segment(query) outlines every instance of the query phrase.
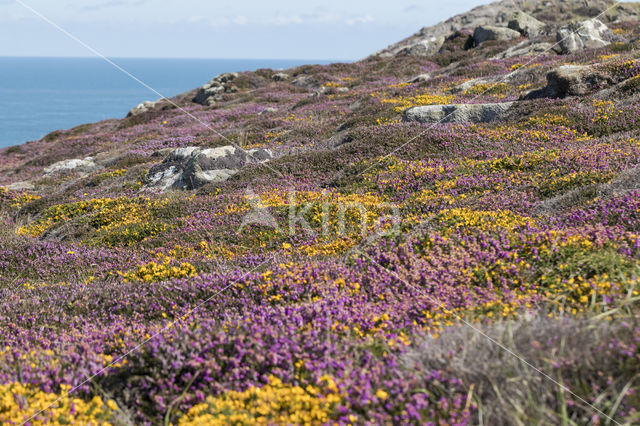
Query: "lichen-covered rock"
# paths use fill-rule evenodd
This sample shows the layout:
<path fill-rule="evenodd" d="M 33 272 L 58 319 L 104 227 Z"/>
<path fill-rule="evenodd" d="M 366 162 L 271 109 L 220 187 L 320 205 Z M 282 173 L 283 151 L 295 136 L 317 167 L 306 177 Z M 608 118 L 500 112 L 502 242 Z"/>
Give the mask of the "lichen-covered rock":
<path fill-rule="evenodd" d="M 295 86 L 310 89 L 320 89 L 321 85 L 314 76 L 303 74 L 298 76 L 297 76 L 292 80 L 291 84 Z"/>
<path fill-rule="evenodd" d="M 521 37 L 521 34 L 517 31 L 513 30 L 509 28 L 503 27 L 490 26 L 489 25 L 477 27 L 474 31 L 473 38 L 477 46 L 487 41 L 505 41 L 517 39 Z"/>
<path fill-rule="evenodd" d="M 428 38 L 417 42 L 400 50 L 400 52 L 396 55 L 403 56 L 413 56 L 420 57 L 429 56 L 437 53 L 442 46 L 445 40 L 445 36 L 441 35 Z"/>
<path fill-rule="evenodd" d="M 525 13 L 521 11 L 518 11 L 513 14 L 508 24 L 508 28 L 517 31 L 524 36 L 531 37 L 539 34 L 546 25 L 546 24 Z"/>
<path fill-rule="evenodd" d="M 228 179 L 249 163 L 260 163 L 268 161 L 273 157 L 273 153 L 267 149 L 261 149 L 243 150 L 237 147 L 229 145 L 221 147 L 204 150 L 198 147 L 188 147 L 176 149 L 166 157 L 162 163 L 151 168 L 147 175 L 148 187 L 164 191 L 170 189 L 181 189 L 188 190 L 195 189 L 212 182 L 222 182 Z"/>
<path fill-rule="evenodd" d="M 482 123 L 494 121 L 504 114 L 512 106 L 513 102 L 505 102 L 503 103 L 479 104 L 465 104 L 437 105 L 419 106 L 408 109 L 404 114 L 403 120 L 407 122 L 434 123 Z"/>
<path fill-rule="evenodd" d="M 597 19 L 590 19 L 578 24 L 573 24 L 558 30 L 556 37 L 558 44 L 563 54 L 568 54 L 589 48 L 596 48 L 605 46 L 609 43 L 605 39 L 609 34 L 609 30 L 607 26 Z"/>
<path fill-rule="evenodd" d="M 44 175 L 51 175 L 61 173 L 90 173 L 100 169 L 101 167 L 95 163 L 93 157 L 87 157 L 83 159 L 70 159 L 57 162 L 49 166 L 44 169 Z"/>
<path fill-rule="evenodd" d="M 530 56 L 539 56 L 552 54 L 556 53 L 552 50 L 553 46 L 551 43 L 543 42 L 536 43 L 529 40 L 526 40 L 513 46 L 512 46 L 494 57 L 496 59 L 506 59 L 515 57 Z"/>
<path fill-rule="evenodd" d="M 548 83 L 544 88 L 530 92 L 524 97 L 527 99 L 533 99 L 546 97 L 551 98 L 563 98 L 569 96 L 580 96 L 588 94 L 606 85 L 613 83 L 612 77 L 606 72 L 593 66 L 567 65 L 563 65 L 549 72 L 546 77 Z"/>

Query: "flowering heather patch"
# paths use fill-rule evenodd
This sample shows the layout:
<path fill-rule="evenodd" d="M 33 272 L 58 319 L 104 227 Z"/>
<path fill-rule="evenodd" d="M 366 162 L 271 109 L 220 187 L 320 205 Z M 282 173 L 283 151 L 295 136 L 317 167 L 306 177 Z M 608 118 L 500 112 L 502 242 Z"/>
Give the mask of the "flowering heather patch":
<path fill-rule="evenodd" d="M 638 423 L 640 311 L 640 107 L 637 50 L 616 45 L 565 55 L 495 59 L 509 44 L 491 40 L 476 49 L 454 49 L 430 56 L 371 57 L 356 63 L 286 69 L 288 80 L 268 69 L 239 74 L 237 89 L 206 107 L 192 102 L 193 92 L 174 99 L 197 122 L 178 109 L 153 110 L 140 115 L 55 132 L 40 140 L 0 152 L 0 423 L 185 424 L 565 424 Z M 230 146 L 270 149 L 274 155 L 268 163 L 248 164 L 225 182 L 209 182 L 192 191 L 162 190 L 150 185 L 150 174 L 178 148 Z M 580 96 L 557 99 L 518 100 L 525 92 L 546 85 L 545 72 L 567 63 L 589 65 L 611 76 L 611 83 Z M 406 107 L 445 103 L 483 103 L 515 101 L 505 116 L 488 123 L 422 124 L 402 121 Z M 59 160 L 94 157 L 96 171 L 45 174 L 42 170 Z M 454 88 L 480 76 L 484 81 L 460 91 Z M 619 27 L 613 35 L 623 38 L 635 30 Z"/>

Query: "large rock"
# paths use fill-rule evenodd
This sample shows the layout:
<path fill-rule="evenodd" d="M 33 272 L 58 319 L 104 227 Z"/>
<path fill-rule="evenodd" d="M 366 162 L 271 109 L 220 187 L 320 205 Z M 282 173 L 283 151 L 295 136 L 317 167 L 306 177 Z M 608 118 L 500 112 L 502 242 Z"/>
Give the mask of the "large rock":
<path fill-rule="evenodd" d="M 291 77 L 287 74 L 282 72 L 280 72 L 273 75 L 272 78 L 273 81 L 285 81 L 289 79 Z"/>
<path fill-rule="evenodd" d="M 532 37 L 538 35 L 546 25 L 546 24 L 525 13 L 521 11 L 518 11 L 513 14 L 508 24 L 508 28 L 517 31 L 524 36 L 528 37 Z"/>
<path fill-rule="evenodd" d="M 83 159 L 70 159 L 57 162 L 44 169 L 44 175 L 50 175 L 62 173 L 90 173 L 100 169 L 101 167 L 95 163 L 93 157 L 87 157 Z"/>
<path fill-rule="evenodd" d="M 546 98 L 563 98 L 569 96 L 581 96 L 589 94 L 598 89 L 614 82 L 611 76 L 604 71 L 593 66 L 567 65 L 563 65 L 549 72 L 546 77 L 548 83 L 544 88 L 530 92 L 524 97 L 527 99 Z"/>
<path fill-rule="evenodd" d="M 153 101 L 144 101 L 133 108 L 128 112 L 127 117 L 136 116 L 147 112 L 153 110 L 157 102 Z"/>
<path fill-rule="evenodd" d="M 602 47 L 607 45 L 608 43 L 605 39 L 611 34 L 607 26 L 597 19 L 590 19 L 579 24 L 575 24 L 562 28 L 557 32 L 556 37 L 559 46 L 563 54 L 568 54 L 585 49 Z"/>
<path fill-rule="evenodd" d="M 139 115 L 155 110 L 164 110 L 177 108 L 174 102 L 167 98 L 163 98 L 156 101 L 145 101 L 139 104 L 135 107 L 131 109 L 128 113 L 126 117 L 130 117 Z"/>
<path fill-rule="evenodd" d="M 414 77 L 407 81 L 409 83 L 413 84 L 418 83 L 422 83 L 430 81 L 432 78 L 431 74 L 427 73 L 423 73 Z"/>
<path fill-rule="evenodd" d="M 309 89 L 319 89 L 321 86 L 320 82 L 315 77 L 311 75 L 302 74 L 297 76 L 292 80 L 291 84 L 295 86 L 304 88 Z"/>
<path fill-rule="evenodd" d="M 506 59 L 515 57 L 530 56 L 537 56 L 548 55 L 552 53 L 555 55 L 555 52 L 552 50 L 553 46 L 551 43 L 542 42 L 538 43 L 534 43 L 529 40 L 526 40 L 513 46 L 512 46 L 494 57 L 496 59 Z"/>
<path fill-rule="evenodd" d="M 215 102 L 222 100 L 225 93 L 233 93 L 238 91 L 237 87 L 231 83 L 240 75 L 237 73 L 225 73 L 217 76 L 212 79 L 206 84 L 199 89 L 193 100 L 193 102 L 203 105 L 208 106 L 215 104 Z"/>
<path fill-rule="evenodd" d="M 517 31 L 513 30 L 509 28 L 492 26 L 481 26 L 477 27 L 474 31 L 473 38 L 476 44 L 479 45 L 487 41 L 506 41 L 520 38 L 521 34 Z"/>
<path fill-rule="evenodd" d="M 163 191 L 170 189 L 180 189 L 189 190 L 198 188 L 208 183 L 225 181 L 235 174 L 248 164 L 267 162 L 274 156 L 269 149 L 260 149 L 244 150 L 230 145 L 211 149 L 201 149 L 197 147 L 188 147 L 175 149 L 166 157 L 162 163 L 151 168 L 147 175 L 148 187 L 159 189 Z"/>
<path fill-rule="evenodd" d="M 32 190 L 36 187 L 31 182 L 27 181 L 19 181 L 21 182 L 16 182 L 8 185 L 4 185 L 4 187 L 8 190 L 13 191 L 17 191 Z"/>
<path fill-rule="evenodd" d="M 411 45 L 405 47 L 398 52 L 396 56 L 412 56 L 421 57 L 430 56 L 436 54 L 440 49 L 444 43 L 445 39 L 444 34 L 440 36 L 431 37 L 427 39 L 421 40 Z"/>
<path fill-rule="evenodd" d="M 405 111 L 403 121 L 407 122 L 434 123 L 482 123 L 494 121 L 504 114 L 512 106 L 513 102 L 507 102 L 503 103 L 479 104 L 460 104 L 420 106 L 411 108 Z"/>

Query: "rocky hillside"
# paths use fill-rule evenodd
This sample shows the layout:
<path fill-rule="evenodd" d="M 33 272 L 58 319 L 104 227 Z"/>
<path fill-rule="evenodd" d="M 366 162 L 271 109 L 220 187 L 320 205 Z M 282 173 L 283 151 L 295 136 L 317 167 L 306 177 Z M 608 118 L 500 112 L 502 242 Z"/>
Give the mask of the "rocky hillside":
<path fill-rule="evenodd" d="M 0 423 L 234 424 L 634 424 L 640 422 L 640 343 L 638 270 L 640 265 L 640 21 L 638 4 L 603 1 L 508 1 L 487 5 L 441 23 L 356 63 L 225 73 L 188 93 L 135 106 L 125 117 L 53 132 L 40 140 L 0 150 L 0 358 Z"/>
<path fill-rule="evenodd" d="M 471 35 L 476 28 L 484 25 L 505 27 L 519 31 L 525 35 L 533 36 L 540 35 L 555 35 L 557 30 L 569 23 L 582 21 L 592 18 L 596 18 L 606 23 L 637 22 L 640 18 L 640 8 L 637 3 L 622 3 L 611 0 L 550 0 L 544 1 L 504 0 L 483 5 L 430 27 L 424 27 L 417 33 L 375 54 L 382 57 L 403 56 L 429 56 L 437 53 L 442 47 L 445 41 L 458 31 Z M 514 10 L 526 15 L 514 16 Z M 527 21 L 523 27 L 523 20 Z"/>

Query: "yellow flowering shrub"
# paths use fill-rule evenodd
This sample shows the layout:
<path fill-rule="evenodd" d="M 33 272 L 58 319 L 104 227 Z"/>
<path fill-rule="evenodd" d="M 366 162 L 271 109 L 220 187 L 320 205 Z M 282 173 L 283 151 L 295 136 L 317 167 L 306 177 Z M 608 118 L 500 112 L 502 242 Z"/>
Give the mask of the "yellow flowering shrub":
<path fill-rule="evenodd" d="M 399 112 L 412 107 L 418 106 L 442 104 L 450 104 L 457 98 L 453 95 L 442 95 L 425 93 L 413 96 L 402 96 L 394 98 L 385 98 L 381 99 L 381 103 L 395 105 L 395 110 Z"/>
<path fill-rule="evenodd" d="M 606 123 L 612 118 L 616 117 L 621 111 L 615 108 L 615 106 L 613 102 L 609 100 L 594 100 L 593 105 L 596 109 L 596 114 L 592 121 L 598 123 L 596 122 L 601 122 Z"/>
<path fill-rule="evenodd" d="M 71 387 L 67 385 L 62 385 L 60 394 L 56 393 L 48 393 L 35 388 L 17 383 L 0 384 L 0 423 L 7 425 L 19 425 L 27 422 L 32 425 L 60 425 L 75 424 L 110 425 L 118 406 L 111 399 L 105 404 L 100 397 L 96 396 L 89 401 L 78 398 L 73 398 L 68 395 Z"/>
<path fill-rule="evenodd" d="M 544 113 L 544 114 L 531 117 L 530 116 L 526 122 L 526 125 L 531 126 L 543 126 L 548 125 L 567 126 L 571 125 L 569 119 L 564 115 L 548 113 Z"/>
<path fill-rule="evenodd" d="M 285 384 L 278 378 L 271 376 L 268 384 L 262 387 L 252 387 L 242 392 L 230 391 L 217 397 L 208 397 L 205 402 L 192 407 L 179 421 L 179 425 L 183 426 L 192 425 L 223 425 L 234 424 L 239 425 L 268 424 L 323 424 L 329 421 L 335 405 L 340 402 L 342 398 L 335 383 L 330 376 L 322 376 L 319 386 L 308 385 L 304 387 Z"/>
<path fill-rule="evenodd" d="M 158 262 L 154 261 L 137 267 L 134 271 L 124 273 L 119 271 L 119 274 L 124 278 L 125 282 L 130 281 L 153 282 L 179 278 L 192 277 L 196 275 L 196 268 L 192 265 L 190 263 L 184 262 L 178 265 L 172 264 L 172 259 L 169 257 L 164 257 L 162 261 Z"/>
<path fill-rule="evenodd" d="M 501 229 L 512 230 L 519 227 L 527 226 L 534 226 L 535 222 L 533 218 L 519 215 L 508 210 L 494 211 L 478 211 L 465 208 L 443 210 L 439 215 L 439 221 L 445 225 L 447 229 L 476 228 L 482 230 L 488 230 Z"/>
<path fill-rule="evenodd" d="M 46 209 L 38 220 L 17 229 L 17 234 L 39 237 L 53 227 L 62 223 L 81 218 L 85 221 L 104 238 L 108 246 L 118 243 L 129 244 L 160 233 L 168 229 L 168 225 L 155 221 L 154 212 L 167 206 L 168 199 L 153 200 L 147 197 L 128 198 L 124 197 L 117 198 L 104 198 L 85 200 L 64 204 L 55 205 Z"/>
<path fill-rule="evenodd" d="M 511 87 L 504 83 L 481 83 L 471 87 L 463 92 L 464 95 L 495 95 L 503 97 L 510 91 Z"/>
<path fill-rule="evenodd" d="M 3 203 L 7 203 L 11 208 L 16 209 L 20 209 L 25 205 L 42 197 L 37 195 L 26 193 L 18 194 L 10 192 L 6 187 L 0 187 L 0 207 Z"/>

